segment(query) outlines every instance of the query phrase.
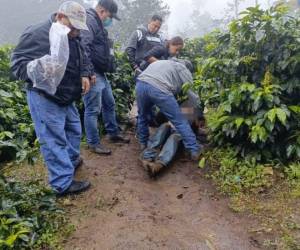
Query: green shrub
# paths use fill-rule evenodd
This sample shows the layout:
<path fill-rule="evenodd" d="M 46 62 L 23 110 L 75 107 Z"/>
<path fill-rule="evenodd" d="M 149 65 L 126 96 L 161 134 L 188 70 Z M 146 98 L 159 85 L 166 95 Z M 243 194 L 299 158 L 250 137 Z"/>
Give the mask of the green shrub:
<path fill-rule="evenodd" d="M 115 51 L 116 65 L 117 66 L 116 73 L 108 74 L 108 77 L 110 81 L 112 86 L 113 92 L 116 102 L 116 110 L 117 116 L 119 121 L 124 121 L 127 117 L 128 113 L 130 110 L 134 101 L 135 96 L 134 95 L 134 76 L 133 71 L 129 62 L 126 54 L 120 51 L 118 46 Z"/>
<path fill-rule="evenodd" d="M 204 154 L 202 160 L 209 168 L 211 173 L 210 178 L 211 176 L 222 192 L 230 194 L 235 194 L 241 192 L 250 191 L 254 192 L 260 189 L 271 187 L 273 183 L 273 171 L 271 166 L 258 163 L 255 158 L 241 159 L 243 158 L 238 157 L 237 153 L 234 148 L 228 147 L 224 147 L 219 149 L 217 148 L 214 149 L 205 153 Z"/>
<path fill-rule="evenodd" d="M 57 207 L 55 195 L 51 190 L 44 187 L 38 181 L 26 183 L 22 183 L 13 181 L 8 182 L 2 177 L 0 177 L 0 249 L 30 249 L 42 247 L 57 247 L 56 233 L 64 226 L 66 221 L 61 210 Z"/>
<path fill-rule="evenodd" d="M 0 161 L 16 160 L 20 162 L 26 160 L 33 161 L 37 150 L 33 125 L 30 116 L 28 107 L 26 103 L 26 97 L 24 92 L 22 89 L 22 84 L 18 82 L 10 80 L 9 59 L 11 48 L 5 47 L 0 49 L 0 122 Z"/>
<path fill-rule="evenodd" d="M 285 172 L 289 181 L 297 183 L 297 182 L 300 183 L 300 163 L 298 162 L 297 162 L 289 164 L 285 169 Z"/>
<path fill-rule="evenodd" d="M 211 140 L 218 146 L 224 146 L 228 144 L 234 146 L 242 157 L 253 156 L 258 160 L 265 161 L 276 159 L 283 161 L 298 159 L 300 155 L 300 107 L 299 103 L 300 97 L 299 91 L 300 83 L 300 18 L 287 16 L 287 10 L 282 4 L 265 11 L 257 7 L 249 8 L 241 14 L 241 18 L 232 22 L 227 32 L 222 33 L 216 32 L 188 44 L 185 56 L 191 54 L 197 64 L 197 71 L 193 88 L 199 93 L 202 103 L 206 108 L 206 115 L 211 136 Z"/>

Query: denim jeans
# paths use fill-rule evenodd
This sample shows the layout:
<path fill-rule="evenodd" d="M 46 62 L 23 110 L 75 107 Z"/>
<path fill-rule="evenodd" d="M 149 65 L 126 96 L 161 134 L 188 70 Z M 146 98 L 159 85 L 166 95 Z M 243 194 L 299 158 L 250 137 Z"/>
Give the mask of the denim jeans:
<path fill-rule="evenodd" d="M 80 144 L 82 132 L 80 118 L 76 107 L 74 103 L 67 106 L 60 106 L 37 92 L 28 89 L 27 94 L 27 100 L 32 118 L 34 123 L 35 129 L 40 145 L 41 152 L 48 170 L 49 182 L 52 188 L 59 193 L 65 191 L 70 185 L 73 179 L 74 171 L 80 155 Z"/>
<path fill-rule="evenodd" d="M 115 102 L 112 91 L 111 86 L 106 77 L 98 74 L 96 76 L 96 83 L 92 86 L 90 90 L 83 98 L 84 104 L 85 106 L 84 121 L 87 143 L 92 146 L 100 145 L 100 139 L 98 125 L 98 118 L 102 110 L 102 117 L 106 131 L 109 135 L 113 136 L 119 134 L 119 128 L 116 119 L 115 106 Z"/>
<path fill-rule="evenodd" d="M 181 145 L 182 140 L 181 136 L 177 133 L 173 131 L 168 123 L 163 123 L 150 138 L 148 141 L 147 148 L 143 151 L 141 156 L 143 160 L 154 161 L 158 161 L 165 166 L 167 166 L 174 158 L 180 145 Z"/>
<path fill-rule="evenodd" d="M 181 135 L 185 148 L 192 153 L 196 153 L 200 151 L 200 146 L 198 143 L 189 123 L 184 117 L 181 112 L 180 108 L 174 96 L 170 94 L 170 95 L 167 94 L 147 83 L 146 82 L 138 81 L 136 87 L 136 96 L 138 108 L 138 132 L 139 140 L 141 144 L 147 144 L 149 137 L 149 122 L 147 117 L 151 111 L 152 105 L 156 105 L 160 110 L 174 126 L 177 132 Z"/>

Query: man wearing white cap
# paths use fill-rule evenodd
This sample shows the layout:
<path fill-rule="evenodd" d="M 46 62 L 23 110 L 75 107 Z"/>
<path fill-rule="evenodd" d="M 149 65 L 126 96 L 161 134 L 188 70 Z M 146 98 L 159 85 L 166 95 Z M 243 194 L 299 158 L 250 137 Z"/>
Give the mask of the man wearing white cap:
<path fill-rule="evenodd" d="M 81 127 L 79 115 L 74 102 L 89 91 L 90 85 L 89 74 L 89 68 L 86 63 L 87 59 L 79 41 L 80 30 L 87 30 L 86 19 L 86 10 L 79 4 L 73 1 L 63 2 L 56 14 L 52 15 L 50 19 L 43 23 L 31 26 L 25 30 L 21 37 L 19 42 L 12 55 L 11 64 L 13 73 L 17 78 L 26 82 L 27 99 L 32 119 L 34 123 L 36 134 L 39 140 L 41 151 L 48 169 L 50 186 L 60 195 L 78 193 L 87 190 L 90 186 L 89 181 L 76 181 L 73 179 L 75 170 L 82 162 L 80 155 Z M 54 24 L 60 25 L 63 29 L 67 30 L 64 37 L 69 50 L 69 54 L 65 69 L 64 74 L 54 94 L 52 94 L 38 87 L 38 83 L 29 76 L 28 65 L 34 61 L 38 61 L 47 55 L 51 54 L 51 49 L 54 42 L 50 43 L 49 32 Z M 47 77 L 54 78 L 55 74 L 49 70 Z M 65 52 L 59 51 L 62 55 Z"/>

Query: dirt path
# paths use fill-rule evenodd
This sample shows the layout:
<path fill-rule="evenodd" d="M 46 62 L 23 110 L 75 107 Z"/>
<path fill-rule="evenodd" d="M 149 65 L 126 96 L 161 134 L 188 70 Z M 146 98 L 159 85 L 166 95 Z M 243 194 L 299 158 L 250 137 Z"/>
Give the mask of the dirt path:
<path fill-rule="evenodd" d="M 127 249 L 157 249 L 242 250 L 258 249 L 252 242 L 248 231 L 255 221 L 245 215 L 235 214 L 228 208 L 228 200 L 220 196 L 210 182 L 204 178 L 196 165 L 189 162 L 182 157 L 177 160 L 165 173 L 155 180 L 150 180 L 138 161 L 138 146 L 133 137 L 130 146 L 111 146 L 113 150 L 113 155 L 109 157 L 96 156 L 84 151 L 85 166 L 78 173 L 78 178 L 87 178 L 92 182 L 93 186 L 89 192 L 78 197 L 69 203 L 72 221 L 76 227 L 76 231 L 68 240 L 65 246 L 66 249 Z"/>

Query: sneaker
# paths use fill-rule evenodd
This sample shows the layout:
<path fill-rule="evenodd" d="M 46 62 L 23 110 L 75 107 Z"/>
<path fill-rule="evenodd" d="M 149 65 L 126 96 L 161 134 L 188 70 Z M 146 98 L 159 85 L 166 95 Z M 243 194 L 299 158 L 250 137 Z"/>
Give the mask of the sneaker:
<path fill-rule="evenodd" d="M 199 152 L 194 152 L 190 153 L 190 158 L 191 160 L 196 162 L 200 160 L 200 155 L 201 157 L 202 150 L 197 151 Z"/>
<path fill-rule="evenodd" d="M 126 144 L 130 143 L 130 139 L 125 137 L 121 135 L 116 135 L 114 136 L 110 136 L 110 138 L 109 138 L 112 143 L 122 143 Z"/>
<path fill-rule="evenodd" d="M 88 147 L 91 152 L 101 155 L 109 155 L 111 154 L 111 150 L 106 148 L 106 147 L 100 144 L 97 144 L 99 145 L 93 146 L 89 145 Z"/>
<path fill-rule="evenodd" d="M 72 195 L 81 193 L 82 192 L 87 191 L 90 187 L 91 186 L 90 182 L 86 181 L 79 181 L 73 180 L 71 184 L 68 189 L 63 192 L 58 194 L 58 196 Z"/>
<path fill-rule="evenodd" d="M 161 162 L 157 161 L 153 162 L 149 162 L 148 165 L 148 173 L 150 177 L 155 177 L 164 167 L 164 166 Z"/>

